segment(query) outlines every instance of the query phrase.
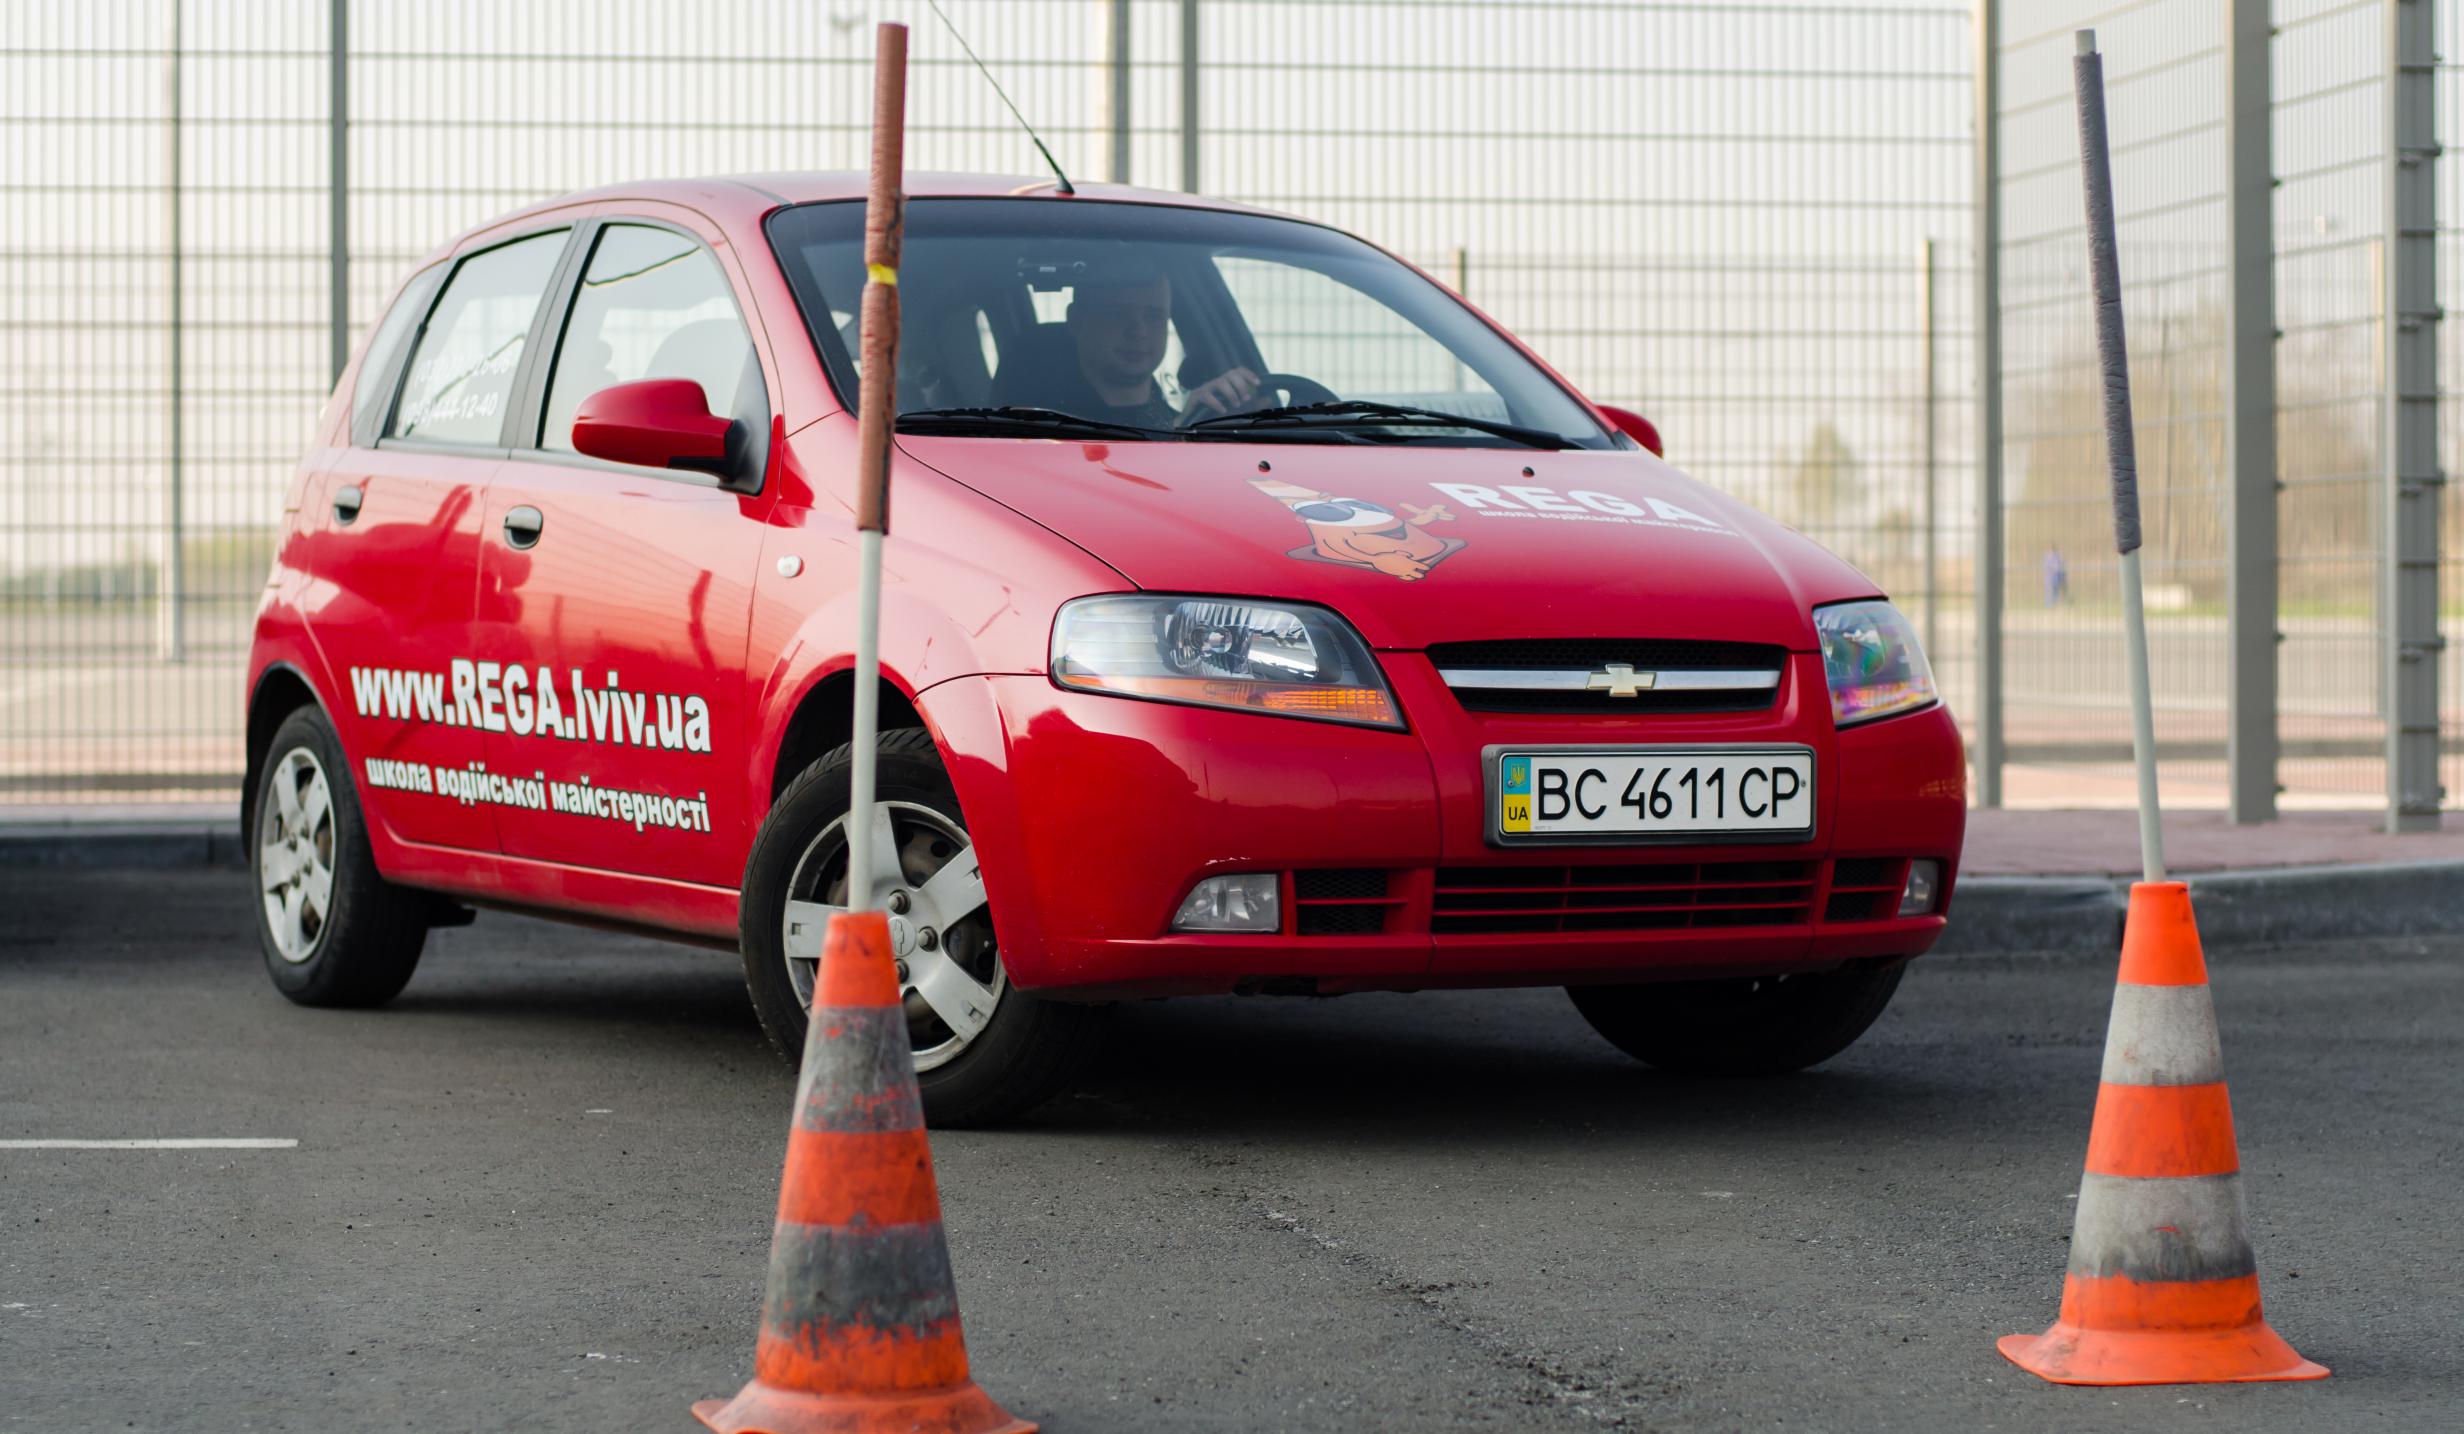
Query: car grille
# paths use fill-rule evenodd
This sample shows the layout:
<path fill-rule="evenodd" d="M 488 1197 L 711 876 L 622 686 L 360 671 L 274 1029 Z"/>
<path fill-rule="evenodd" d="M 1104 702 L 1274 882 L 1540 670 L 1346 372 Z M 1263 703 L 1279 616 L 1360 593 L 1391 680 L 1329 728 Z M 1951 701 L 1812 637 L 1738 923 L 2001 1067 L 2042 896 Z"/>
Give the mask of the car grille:
<path fill-rule="evenodd" d="M 1320 869 L 1293 872 L 1295 933 L 1304 936 L 1376 934 L 1385 931 L 1390 914 L 1399 908 L 1403 898 L 1389 894 L 1389 872 L 1375 869 Z"/>
<path fill-rule="evenodd" d="M 1433 644 L 1426 653 L 1465 708 L 1473 711 L 1608 714 L 1744 712 L 1768 709 L 1776 699 L 1778 676 L 1785 671 L 1788 650 L 1774 645 L 1670 639 L 1538 639 Z M 1652 687 L 1624 696 L 1580 684 L 1618 664 L 1655 677 Z M 1555 681 L 1556 687 L 1516 685 Z"/>
<path fill-rule="evenodd" d="M 1896 916 L 1907 878 L 1907 860 L 1897 858 L 1844 858 L 1834 863 L 1830 891 L 1825 906 L 1823 921 L 1833 923 L 1886 920 Z"/>
<path fill-rule="evenodd" d="M 1740 861 L 1630 865 L 1443 868 L 1437 871 L 1430 924 L 1436 935 L 1670 930 L 1801 925 L 1808 921 L 1819 865 L 1813 862 Z"/>

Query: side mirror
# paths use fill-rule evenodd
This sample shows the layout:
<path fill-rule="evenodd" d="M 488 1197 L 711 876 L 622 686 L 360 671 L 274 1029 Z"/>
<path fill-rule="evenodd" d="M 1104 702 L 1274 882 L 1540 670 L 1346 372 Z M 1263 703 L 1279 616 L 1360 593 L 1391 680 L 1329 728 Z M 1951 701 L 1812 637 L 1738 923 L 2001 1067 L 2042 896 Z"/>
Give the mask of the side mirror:
<path fill-rule="evenodd" d="M 1662 441 L 1656 426 L 1651 421 L 1632 411 L 1611 405 L 1596 405 L 1601 413 L 1607 416 L 1617 428 L 1656 456 L 1665 456 Z"/>
<path fill-rule="evenodd" d="M 680 468 L 729 476 L 738 466 L 737 422 L 709 413 L 705 391 L 694 380 L 667 378 L 617 384 L 588 395 L 576 409 L 572 431 L 573 448 L 594 458 L 657 468 Z"/>

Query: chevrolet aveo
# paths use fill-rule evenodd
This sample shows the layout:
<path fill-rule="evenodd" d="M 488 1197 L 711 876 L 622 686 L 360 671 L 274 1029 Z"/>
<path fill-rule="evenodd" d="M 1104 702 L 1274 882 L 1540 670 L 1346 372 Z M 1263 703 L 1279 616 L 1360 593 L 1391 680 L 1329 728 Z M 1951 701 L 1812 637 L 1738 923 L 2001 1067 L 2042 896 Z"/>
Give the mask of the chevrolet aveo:
<path fill-rule="evenodd" d="M 1092 1049 L 1106 1002 L 1187 993 L 1308 994 L 1561 984 L 1597 1032 L 1638 1059 L 1679 1072 L 1773 1072 L 1825 1060 L 1862 1034 L 1942 927 L 1964 830 L 1963 751 L 1908 622 L 1848 563 L 1661 461 L 1642 418 L 1595 405 L 1446 288 L 1372 245 L 1316 224 L 1174 194 L 947 176 L 911 176 L 883 625 L 876 870 L 847 870 L 857 389 L 862 258 L 861 176 L 782 175 L 617 187 L 529 208 L 442 247 L 403 284 L 338 387 L 292 488 L 251 656 L 245 804 L 267 966 L 283 993 L 309 1005 L 382 1003 L 408 981 L 428 931 L 493 906 L 739 950 L 758 1017 L 782 1052 L 799 1052 L 824 922 L 865 884 L 890 921 L 927 1113 L 942 1124 L 998 1119 L 1053 1093 Z"/>

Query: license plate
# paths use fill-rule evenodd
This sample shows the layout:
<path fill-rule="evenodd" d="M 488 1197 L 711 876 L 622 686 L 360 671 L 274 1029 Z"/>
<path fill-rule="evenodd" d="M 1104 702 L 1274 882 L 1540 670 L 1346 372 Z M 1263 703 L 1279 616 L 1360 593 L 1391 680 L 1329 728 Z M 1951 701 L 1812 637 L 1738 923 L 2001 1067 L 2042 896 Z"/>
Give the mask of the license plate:
<path fill-rule="evenodd" d="M 1585 748 L 1491 749 L 1488 781 L 1492 840 L 1502 844 L 1598 841 L 1647 841 L 1715 837 L 1761 840 L 1809 839 L 1814 829 L 1814 762 L 1807 747 L 1721 747 L 1691 748 Z"/>

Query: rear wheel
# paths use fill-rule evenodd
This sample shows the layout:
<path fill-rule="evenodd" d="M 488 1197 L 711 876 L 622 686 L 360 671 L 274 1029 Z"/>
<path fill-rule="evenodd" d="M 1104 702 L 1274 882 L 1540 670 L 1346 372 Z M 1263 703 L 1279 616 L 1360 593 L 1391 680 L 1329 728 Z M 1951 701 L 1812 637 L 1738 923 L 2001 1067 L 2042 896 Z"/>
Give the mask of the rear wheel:
<path fill-rule="evenodd" d="M 1841 1052 L 1863 1035 L 1887 1006 L 1906 968 L 1899 965 L 1711 981 L 1568 987 L 1568 993 L 1579 1012 L 1596 1031 L 1633 1058 L 1673 1073 L 1718 1075 L 1778 1074 L 1813 1066 Z"/>
<path fill-rule="evenodd" d="M 292 713 L 279 727 L 267 752 L 253 803 L 254 835 L 250 845 L 261 947 L 276 988 L 296 1003 L 319 1006 L 372 1006 L 391 1000 L 409 980 L 424 947 L 431 909 L 423 896 L 383 881 L 375 868 L 360 807 L 336 736 L 321 710 L 309 705 Z"/>
<path fill-rule="evenodd" d="M 1100 1008 L 1043 1000 L 1010 985 L 963 814 L 926 731 L 907 727 L 882 733 L 877 748 L 873 891 L 890 918 L 909 1033 L 927 1120 L 941 1127 L 993 1123 L 1015 1115 L 1055 1093 L 1090 1056 L 1103 1014 Z M 842 745 L 794 780 L 774 804 L 749 857 L 739 925 L 748 989 L 771 1043 L 790 1061 L 801 1060 L 822 940 L 829 918 L 849 905 L 847 820 L 853 747 Z"/>

